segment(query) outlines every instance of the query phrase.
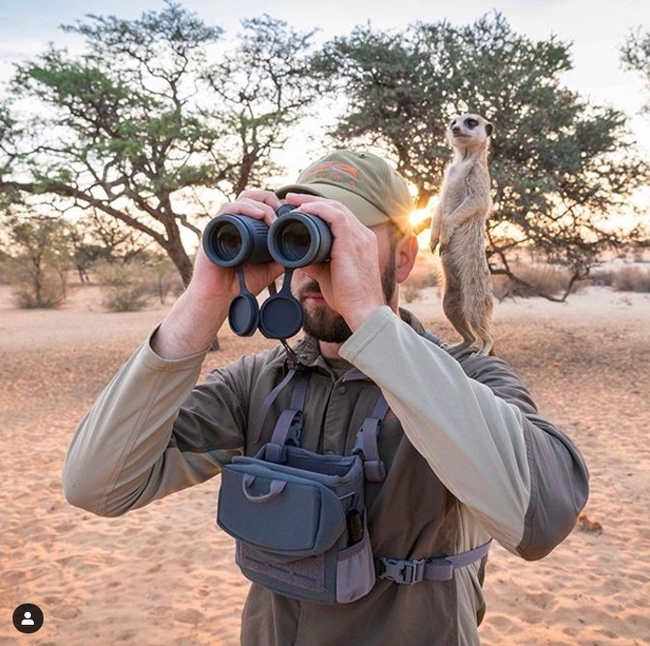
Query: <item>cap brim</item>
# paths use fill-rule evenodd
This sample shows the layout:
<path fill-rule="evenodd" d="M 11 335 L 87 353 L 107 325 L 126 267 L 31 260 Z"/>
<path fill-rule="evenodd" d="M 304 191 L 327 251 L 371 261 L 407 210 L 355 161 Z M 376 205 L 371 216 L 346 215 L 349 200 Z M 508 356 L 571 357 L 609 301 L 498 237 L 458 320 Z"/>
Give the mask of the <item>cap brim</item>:
<path fill-rule="evenodd" d="M 285 186 L 276 191 L 276 195 L 281 199 L 291 192 L 300 193 L 304 193 L 338 201 L 345 205 L 365 226 L 370 227 L 391 221 L 388 217 L 368 201 L 354 193 L 342 188 L 328 184 L 322 183 L 314 182 L 307 184 L 297 184 Z"/>

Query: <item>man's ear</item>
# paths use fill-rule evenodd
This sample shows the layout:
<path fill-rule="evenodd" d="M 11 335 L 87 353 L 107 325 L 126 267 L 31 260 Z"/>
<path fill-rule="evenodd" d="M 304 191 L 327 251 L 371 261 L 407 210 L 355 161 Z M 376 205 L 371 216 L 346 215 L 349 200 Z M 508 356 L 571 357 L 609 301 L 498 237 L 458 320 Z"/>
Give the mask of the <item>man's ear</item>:
<path fill-rule="evenodd" d="M 409 276 L 414 266 L 419 249 L 417 237 L 412 232 L 402 238 L 398 243 L 395 250 L 396 258 L 396 281 L 398 284 L 404 282 Z"/>

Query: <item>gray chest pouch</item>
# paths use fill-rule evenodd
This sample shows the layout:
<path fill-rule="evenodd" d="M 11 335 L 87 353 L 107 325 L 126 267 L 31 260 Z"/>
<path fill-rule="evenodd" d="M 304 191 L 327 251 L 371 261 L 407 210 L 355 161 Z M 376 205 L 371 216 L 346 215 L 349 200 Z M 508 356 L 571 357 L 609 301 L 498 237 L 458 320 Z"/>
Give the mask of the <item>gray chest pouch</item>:
<path fill-rule="evenodd" d="M 350 603 L 366 595 L 376 582 L 375 566 L 366 523 L 364 484 L 366 478 L 384 480 L 383 466 L 378 457 L 376 436 L 388 407 L 382 394 L 359 432 L 353 455 L 347 456 L 318 454 L 299 447 L 303 408 L 308 380 L 306 372 L 296 372 L 284 381 L 293 385 L 291 407 L 280 415 L 270 442 L 262 446 L 254 457 L 237 457 L 223 469 L 217 516 L 217 524 L 236 539 L 236 562 L 247 578 L 276 592 L 296 599 L 325 603 Z M 366 451 L 370 453 L 364 469 L 363 457 Z"/>

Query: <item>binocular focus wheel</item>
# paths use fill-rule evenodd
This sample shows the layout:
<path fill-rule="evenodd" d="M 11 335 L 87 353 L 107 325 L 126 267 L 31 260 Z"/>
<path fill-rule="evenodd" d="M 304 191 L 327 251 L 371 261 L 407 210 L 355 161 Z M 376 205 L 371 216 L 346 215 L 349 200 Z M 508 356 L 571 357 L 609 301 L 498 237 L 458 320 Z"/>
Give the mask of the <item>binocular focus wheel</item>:
<path fill-rule="evenodd" d="M 300 331 L 303 325 L 304 319 L 304 315 L 301 303 L 291 295 L 287 296 L 282 293 L 278 293 L 266 300 L 262 305 L 259 315 L 259 328 L 261 332 L 266 338 L 275 339 L 282 339 L 292 337 Z"/>
<path fill-rule="evenodd" d="M 235 334 L 239 336 L 252 336 L 255 332 L 258 326 L 260 318 L 260 312 L 257 300 L 251 293 L 241 293 L 233 299 L 230 305 L 228 317 L 230 327 Z"/>

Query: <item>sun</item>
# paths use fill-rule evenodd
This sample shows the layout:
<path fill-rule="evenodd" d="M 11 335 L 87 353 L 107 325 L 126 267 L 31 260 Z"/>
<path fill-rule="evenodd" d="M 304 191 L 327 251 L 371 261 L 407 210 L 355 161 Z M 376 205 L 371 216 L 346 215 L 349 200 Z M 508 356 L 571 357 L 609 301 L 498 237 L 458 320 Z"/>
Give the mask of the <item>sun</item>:
<path fill-rule="evenodd" d="M 419 228 L 419 225 L 432 216 L 432 210 L 428 207 L 420 209 L 417 209 L 412 212 L 410 216 L 410 223 L 413 228 Z"/>
<path fill-rule="evenodd" d="M 410 223 L 418 239 L 418 244 L 420 248 L 428 248 L 430 235 L 429 232 L 431 220 L 433 213 L 433 209 L 430 203 L 424 208 L 414 210 L 410 216 Z"/>

